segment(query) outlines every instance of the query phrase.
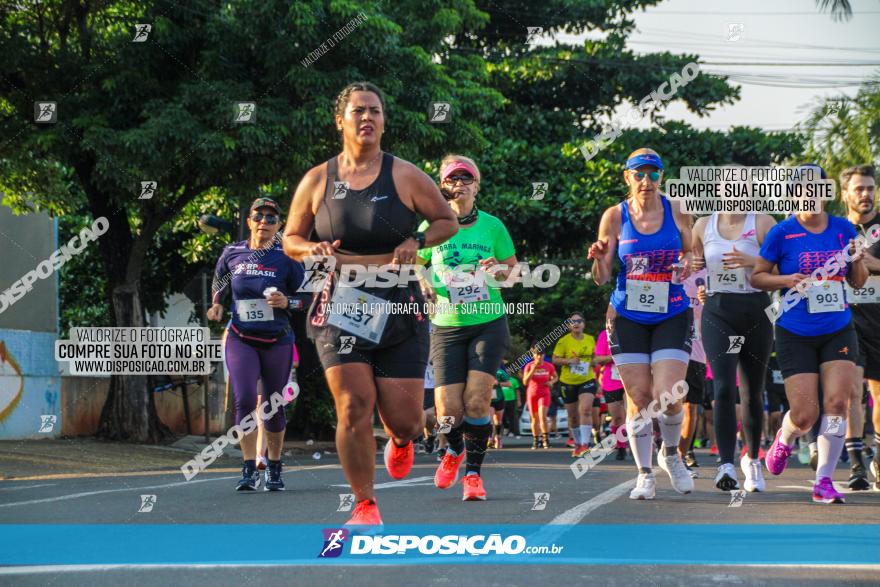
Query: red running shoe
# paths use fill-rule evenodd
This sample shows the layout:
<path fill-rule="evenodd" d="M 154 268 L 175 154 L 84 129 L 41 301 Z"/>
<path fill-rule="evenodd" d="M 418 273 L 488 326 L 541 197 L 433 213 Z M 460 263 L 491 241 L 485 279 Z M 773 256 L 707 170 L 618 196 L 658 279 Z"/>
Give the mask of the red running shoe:
<path fill-rule="evenodd" d="M 434 480 L 435 486 L 441 489 L 447 489 L 456 483 L 458 477 L 460 464 L 466 455 L 464 450 L 460 455 L 451 456 L 448 450 L 444 455 L 436 472 Z"/>
<path fill-rule="evenodd" d="M 345 525 L 351 528 L 355 532 L 363 534 L 369 534 L 378 533 L 382 531 L 384 527 L 375 500 L 369 499 L 358 503 L 354 511 L 352 516 Z"/>
<path fill-rule="evenodd" d="M 389 439 L 384 451 L 384 462 L 387 470 L 390 476 L 395 479 L 403 479 L 410 472 L 414 458 L 414 447 L 412 441 L 408 442 L 404 447 L 397 447 L 393 439 Z"/>
<path fill-rule="evenodd" d="M 480 476 L 476 474 L 465 475 L 463 482 L 463 501 L 486 501 L 486 493 Z"/>
<path fill-rule="evenodd" d="M 566 447 L 571 448 L 575 448 L 575 443 L 573 438 L 571 437 L 569 437 L 566 443 Z"/>

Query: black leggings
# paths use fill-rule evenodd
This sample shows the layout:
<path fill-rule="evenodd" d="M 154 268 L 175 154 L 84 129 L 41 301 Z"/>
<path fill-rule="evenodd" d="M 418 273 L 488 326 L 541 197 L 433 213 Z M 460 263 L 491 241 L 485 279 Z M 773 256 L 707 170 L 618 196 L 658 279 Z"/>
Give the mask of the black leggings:
<path fill-rule="evenodd" d="M 737 432 L 736 411 L 736 377 L 738 363 L 741 368 L 740 398 L 746 447 L 750 458 L 757 458 L 762 434 L 763 398 L 767 368 L 773 341 L 772 326 L 764 311 L 770 304 L 769 296 L 765 293 L 738 294 L 734 293 L 720 293 L 708 297 L 702 313 L 702 338 L 708 361 L 713 371 L 715 401 L 714 410 L 714 424 L 721 463 L 734 463 Z M 743 336 L 739 352 L 728 352 L 732 347 L 730 337 Z"/>

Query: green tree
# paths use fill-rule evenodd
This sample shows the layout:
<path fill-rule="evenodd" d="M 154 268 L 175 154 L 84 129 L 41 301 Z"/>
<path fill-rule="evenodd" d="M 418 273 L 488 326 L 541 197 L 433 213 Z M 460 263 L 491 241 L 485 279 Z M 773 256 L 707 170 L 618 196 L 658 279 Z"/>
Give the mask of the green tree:
<path fill-rule="evenodd" d="M 162 232 L 189 203 L 217 188 L 229 197 L 246 199 L 261 185 L 282 181 L 292 184 L 309 166 L 335 153 L 338 141 L 331 117 L 333 94 L 354 79 L 368 78 L 388 90 L 389 148 L 406 157 L 438 157 L 447 144 L 445 131 L 460 131 L 459 147 L 469 148 L 481 143 L 480 122 L 500 104 L 501 96 L 485 86 L 486 72 L 477 59 L 459 59 L 453 77 L 430 56 L 446 37 L 461 32 L 464 21 L 479 25 L 484 19 L 468 1 L 446 5 L 427 21 L 405 28 L 383 11 L 381 3 L 194 0 L 186 3 L 158 0 L 146 2 L 45 0 L 21 10 L 6 4 L 0 13 L 0 141 L 4 146 L 0 168 L 5 204 L 21 210 L 34 207 L 56 213 L 108 218 L 109 230 L 97 243 L 111 321 L 116 326 L 143 326 L 145 293 L 160 298 L 170 288 L 161 284 L 146 293 L 144 274 L 153 265 L 156 270 L 181 260 L 179 241 Z M 110 438 L 155 442 L 165 435 L 143 376 L 114 376 L 101 420 L 100 434 Z M 424 110 L 430 97 L 466 98 L 469 105 L 447 130 L 429 124 Z M 365 20 L 333 50 L 306 68 L 302 59 L 363 12 Z M 36 125 L 32 113 L 37 100 L 57 102 L 57 123 Z M 235 123 L 234 109 L 237 102 L 256 102 L 258 115 L 254 124 Z M 421 2 L 400 2 L 393 7 L 396 14 L 424 16 Z M 142 180 L 158 182 L 154 198 L 138 200 Z M 133 42 L 137 23 L 149 23 L 152 27 L 145 42 Z"/>
<path fill-rule="evenodd" d="M 824 168 L 831 178 L 836 178 L 843 169 L 853 165 L 880 162 L 880 92 L 877 88 L 877 81 L 873 80 L 862 87 L 854 98 L 843 96 L 820 100 L 810 113 L 800 128 L 805 135 L 807 143 L 804 155 L 806 160 L 816 162 Z"/>

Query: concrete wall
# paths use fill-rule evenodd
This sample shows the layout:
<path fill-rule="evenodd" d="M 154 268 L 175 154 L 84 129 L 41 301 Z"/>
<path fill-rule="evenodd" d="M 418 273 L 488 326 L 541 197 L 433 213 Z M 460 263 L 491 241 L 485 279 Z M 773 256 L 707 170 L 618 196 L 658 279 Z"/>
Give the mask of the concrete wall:
<path fill-rule="evenodd" d="M 7 290 L 12 284 L 37 267 L 39 263 L 49 258 L 57 248 L 56 222 L 44 213 L 15 216 L 9 208 L 0 205 L 0 249 L 2 256 L 0 267 L 0 292 Z M 43 332 L 56 332 L 58 311 L 58 277 L 57 273 L 45 279 L 37 279 L 32 290 L 6 308 L 0 302 L 0 329 L 25 330 Z"/>
<path fill-rule="evenodd" d="M 63 436 L 93 436 L 97 430 L 101 412 L 107 397 L 110 383 L 110 377 L 82 377 L 64 376 L 61 382 L 61 404 L 64 415 L 62 430 Z M 182 394 L 179 388 L 172 391 L 155 392 L 156 409 L 160 419 L 174 432 L 182 435 L 187 433 Z M 210 378 L 209 393 L 209 430 L 211 434 L 225 433 L 228 427 L 225 409 L 225 384 L 222 380 L 222 369 L 219 374 Z M 187 393 L 193 434 L 204 434 L 204 415 L 203 388 L 199 385 L 190 385 Z M 195 375 L 186 379 L 196 379 Z M 230 402 L 229 409 L 233 409 Z"/>

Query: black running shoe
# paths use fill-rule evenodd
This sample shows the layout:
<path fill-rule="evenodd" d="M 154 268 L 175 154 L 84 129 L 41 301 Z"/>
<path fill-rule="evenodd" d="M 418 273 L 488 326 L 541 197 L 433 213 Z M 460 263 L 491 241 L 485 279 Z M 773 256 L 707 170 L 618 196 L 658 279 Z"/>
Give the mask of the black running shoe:
<path fill-rule="evenodd" d="M 533 439 L 532 446 L 532 450 L 535 450 L 539 448 L 539 440 L 537 436 L 534 436 Z"/>
<path fill-rule="evenodd" d="M 689 468 L 698 468 L 699 465 L 695 458 L 695 453 L 692 451 L 688 451 L 685 457 L 684 461 L 685 465 Z"/>
<path fill-rule="evenodd" d="M 436 443 L 436 436 L 430 435 L 424 439 L 423 443 L 426 454 L 431 454 L 434 452 Z"/>
<path fill-rule="evenodd" d="M 242 478 L 238 483 L 236 489 L 238 491 L 254 491 L 259 487 L 261 479 L 260 474 L 256 467 L 245 464 L 242 468 Z"/>
<path fill-rule="evenodd" d="M 282 464 L 280 460 L 276 463 L 270 462 L 266 470 L 265 479 L 264 491 L 285 491 L 285 486 L 282 477 Z"/>
<path fill-rule="evenodd" d="M 621 461 L 625 460 L 626 456 L 626 448 L 624 447 L 618 447 L 616 450 L 616 454 L 615 458 L 617 461 Z"/>

